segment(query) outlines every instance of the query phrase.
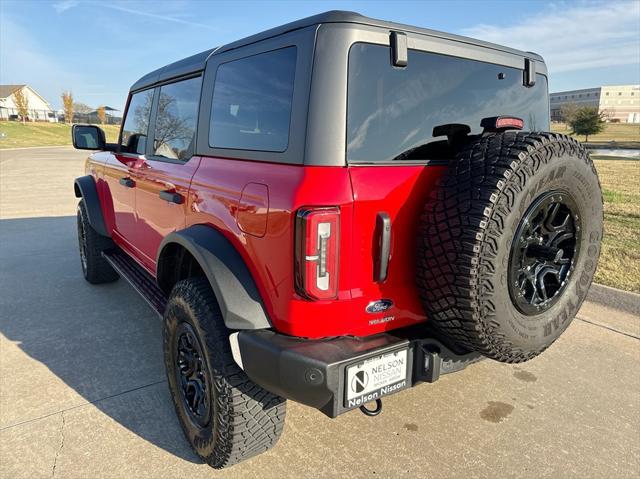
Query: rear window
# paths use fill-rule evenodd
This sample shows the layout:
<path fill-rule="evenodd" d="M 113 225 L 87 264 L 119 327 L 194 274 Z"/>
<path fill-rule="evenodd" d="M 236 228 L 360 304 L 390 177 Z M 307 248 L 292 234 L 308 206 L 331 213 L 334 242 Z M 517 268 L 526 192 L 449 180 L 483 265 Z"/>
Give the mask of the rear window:
<path fill-rule="evenodd" d="M 201 86 L 201 76 L 162 86 L 159 95 L 155 125 L 153 155 L 160 157 L 181 161 L 187 161 L 192 156 Z"/>
<path fill-rule="evenodd" d="M 275 152 L 284 152 L 288 145 L 296 60 L 296 46 L 281 49 L 221 64 L 217 70 L 214 88 L 209 140 L 210 146 L 217 148 L 252 150 Z"/>
<path fill-rule="evenodd" d="M 396 160 L 421 160 L 438 159 L 436 144 L 447 137 L 433 137 L 433 127 L 455 123 L 469 125 L 472 134 L 481 133 L 480 123 L 483 118 L 501 115 L 509 115 L 524 119 L 524 130 L 549 130 L 549 119 L 547 81 L 545 76 L 538 73 L 535 86 L 530 88 L 524 87 L 522 70 L 478 61 L 413 50 L 409 50 L 408 67 L 396 69 L 390 65 L 390 47 L 361 43 L 356 43 L 350 50 L 349 63 L 347 133 L 347 158 L 349 162 L 390 162 Z M 435 148 L 417 148 L 432 143 Z M 419 158 L 414 154 L 407 154 L 410 150 L 418 152 Z"/>

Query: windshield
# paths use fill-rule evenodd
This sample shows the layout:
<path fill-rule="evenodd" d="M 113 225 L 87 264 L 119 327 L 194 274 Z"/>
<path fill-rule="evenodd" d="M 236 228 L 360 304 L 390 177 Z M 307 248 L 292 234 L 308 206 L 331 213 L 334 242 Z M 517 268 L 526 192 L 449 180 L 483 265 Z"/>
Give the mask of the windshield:
<path fill-rule="evenodd" d="M 391 67 L 389 46 L 355 43 L 350 50 L 349 63 L 347 133 L 347 158 L 349 162 L 377 163 L 410 160 L 442 159 L 442 154 L 448 150 L 438 146 L 448 138 L 433 135 L 434 127 L 456 124 L 467 125 L 472 135 L 482 133 L 480 123 L 483 118 L 504 115 L 514 116 L 524 120 L 524 130 L 544 131 L 549 129 L 547 81 L 545 76 L 537 74 L 535 87 L 523 87 L 523 70 L 472 60 L 409 49 L 408 67 L 400 68 Z"/>

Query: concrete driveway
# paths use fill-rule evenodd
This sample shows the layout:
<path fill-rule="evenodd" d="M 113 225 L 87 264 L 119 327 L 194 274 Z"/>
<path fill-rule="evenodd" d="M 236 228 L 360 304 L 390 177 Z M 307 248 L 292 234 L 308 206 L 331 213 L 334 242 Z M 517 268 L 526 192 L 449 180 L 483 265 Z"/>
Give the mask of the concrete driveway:
<path fill-rule="evenodd" d="M 284 436 L 272 451 L 222 472 L 208 468 L 192 453 L 180 429 L 169 398 L 161 354 L 161 323 L 124 281 L 93 287 L 82 279 L 77 251 L 72 179 L 82 173 L 84 154 L 65 148 L 0 151 L 0 439 L 0 476 L 4 478 L 198 477 L 488 477 L 575 478 L 640 476 L 640 319 L 637 314 L 638 296 L 624 296 L 626 312 L 588 302 L 563 337 L 539 358 L 516 367 L 486 360 L 456 374 L 384 399 L 384 413 L 373 419 L 354 411 L 332 421 L 316 411 L 290 402 Z"/>

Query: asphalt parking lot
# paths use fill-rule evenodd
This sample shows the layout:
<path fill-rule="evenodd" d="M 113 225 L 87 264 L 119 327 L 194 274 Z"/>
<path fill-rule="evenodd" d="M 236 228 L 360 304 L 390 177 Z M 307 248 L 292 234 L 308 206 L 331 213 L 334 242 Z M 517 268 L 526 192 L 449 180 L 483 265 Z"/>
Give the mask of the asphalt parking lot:
<path fill-rule="evenodd" d="M 84 153 L 67 148 L 0 151 L 0 476 L 4 478 L 198 477 L 506 477 L 548 478 L 567 477 L 640 477 L 640 324 L 638 296 L 623 296 L 620 311 L 594 302 L 586 302 L 577 319 L 555 345 L 539 358 L 516 367 L 486 360 L 430 385 L 426 384 L 385 399 L 383 414 L 371 419 L 356 411 L 332 420 L 311 409 L 289 402 L 284 436 L 272 451 L 229 469 L 216 472 L 200 462 L 183 437 L 171 405 L 162 362 L 160 321 L 124 281 L 94 287 L 83 281 L 77 252 L 72 178 L 81 175 Z M 611 297 L 606 288 L 594 291 L 594 299 Z"/>

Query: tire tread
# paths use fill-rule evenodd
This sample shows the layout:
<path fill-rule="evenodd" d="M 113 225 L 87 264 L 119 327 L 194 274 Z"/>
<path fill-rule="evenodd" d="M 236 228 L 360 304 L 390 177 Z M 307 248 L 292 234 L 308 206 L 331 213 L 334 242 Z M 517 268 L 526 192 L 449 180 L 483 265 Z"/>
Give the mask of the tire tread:
<path fill-rule="evenodd" d="M 486 135 L 468 144 L 457 156 L 433 189 L 423 211 L 418 235 L 417 284 L 423 306 L 436 327 L 463 348 L 479 352 L 488 357 L 504 362 L 522 362 L 540 354 L 548 345 L 533 351 L 520 350 L 501 334 L 494 313 L 492 298 L 497 286 L 494 282 L 495 260 L 498 255 L 498 236 L 505 226 L 506 217 L 515 205 L 528 180 L 539 167 L 566 153 L 576 156 L 586 163 L 596 175 L 595 168 L 586 150 L 574 139 L 564 135 L 549 133 L 510 132 Z"/>
<path fill-rule="evenodd" d="M 208 445 L 201 444 L 194 448 L 209 465 L 217 469 L 227 467 L 266 451 L 273 447 L 281 436 L 284 424 L 286 409 L 285 399 L 271 393 L 252 382 L 240 367 L 234 361 L 228 339 L 230 332 L 225 325 L 215 296 L 206 278 L 191 278 L 177 282 L 170 296 L 165 316 L 175 314 L 177 308 L 188 311 L 196 318 L 200 329 L 204 334 L 204 342 L 210 358 L 210 365 L 215 391 L 214 398 L 216 402 L 212 420 L 216 422 Z M 165 331 L 164 339 L 165 359 L 170 347 L 169 336 Z M 172 392 L 174 405 L 177 411 L 180 406 Z M 171 367 L 167 363 L 167 375 L 171 374 Z M 209 454 L 201 455 L 202 450 L 209 450 Z"/>
<path fill-rule="evenodd" d="M 92 284 L 100 284 L 112 282 L 118 279 L 119 275 L 103 257 L 102 252 L 114 247 L 113 241 L 109 238 L 103 236 L 96 232 L 94 228 L 89 224 L 84 200 L 80 200 L 78 207 L 78 220 L 82 222 L 85 234 L 86 242 L 86 248 L 87 268 L 85 274 L 85 279 Z"/>

